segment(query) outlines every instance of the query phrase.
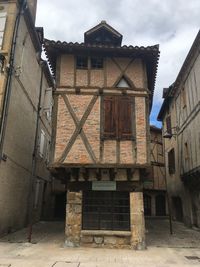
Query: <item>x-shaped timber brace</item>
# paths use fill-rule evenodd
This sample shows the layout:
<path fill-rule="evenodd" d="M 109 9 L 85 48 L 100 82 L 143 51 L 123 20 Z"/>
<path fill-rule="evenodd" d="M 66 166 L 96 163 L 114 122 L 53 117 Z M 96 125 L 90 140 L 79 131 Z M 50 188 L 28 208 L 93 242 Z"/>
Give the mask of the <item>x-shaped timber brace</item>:
<path fill-rule="evenodd" d="M 87 138 L 83 130 L 83 127 L 87 119 L 91 112 L 94 105 L 95 104 L 98 97 L 98 95 L 94 95 L 89 104 L 82 117 L 80 121 L 79 120 L 76 115 L 66 95 L 62 95 L 63 98 L 65 103 L 68 110 L 71 115 L 76 127 L 76 128 L 69 141 L 62 155 L 58 161 L 61 163 L 64 162 L 64 161 L 71 149 L 75 141 L 79 134 L 80 134 L 81 137 L 87 151 L 90 157 L 94 163 L 97 163 L 97 159 Z"/>

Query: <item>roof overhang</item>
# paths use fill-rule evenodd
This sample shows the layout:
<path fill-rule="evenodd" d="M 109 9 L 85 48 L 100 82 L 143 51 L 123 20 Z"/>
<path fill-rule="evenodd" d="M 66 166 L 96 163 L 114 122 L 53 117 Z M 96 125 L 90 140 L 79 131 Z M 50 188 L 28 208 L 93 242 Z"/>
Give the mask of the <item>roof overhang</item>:
<path fill-rule="evenodd" d="M 123 57 L 140 58 L 146 63 L 147 71 L 148 88 L 151 93 L 151 99 L 152 101 L 154 90 L 158 63 L 160 51 L 159 53 L 159 45 L 150 46 L 146 47 L 140 46 L 142 47 L 135 46 L 129 45 L 131 46 L 119 46 L 97 45 L 93 45 L 82 43 L 71 43 L 49 40 L 45 39 L 44 43 L 45 51 L 47 57 L 54 76 L 56 75 L 56 65 L 57 57 L 62 54 L 86 55 L 92 56 L 93 55 L 97 55 L 107 57 L 105 56 L 111 57 L 109 56 Z M 150 108 L 151 110 L 152 102 L 151 100 Z"/>

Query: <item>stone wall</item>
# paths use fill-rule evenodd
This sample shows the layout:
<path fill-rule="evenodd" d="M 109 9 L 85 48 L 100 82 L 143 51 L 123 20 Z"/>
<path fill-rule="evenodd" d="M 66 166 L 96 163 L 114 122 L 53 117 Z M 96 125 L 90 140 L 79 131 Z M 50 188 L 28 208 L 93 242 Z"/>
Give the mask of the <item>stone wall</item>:
<path fill-rule="evenodd" d="M 145 249 L 145 231 L 144 212 L 143 197 L 143 193 L 141 192 L 130 192 L 130 210 L 131 230 L 131 247 L 135 249 L 139 249 L 140 250 Z"/>
<path fill-rule="evenodd" d="M 72 192 L 68 191 L 67 194 L 66 219 L 66 231 L 65 229 L 66 238 L 65 245 L 68 247 L 86 246 L 91 247 L 119 248 L 130 248 L 140 250 L 145 249 L 145 227 L 144 220 L 143 197 L 143 192 L 130 192 L 130 231 L 120 231 L 98 230 L 82 230 L 82 192 Z"/>
<path fill-rule="evenodd" d="M 66 216 L 66 226 L 65 230 L 66 238 L 65 245 L 69 247 L 75 247 L 80 245 L 81 226 L 82 222 L 82 192 L 72 192 L 68 191 L 67 194 Z"/>

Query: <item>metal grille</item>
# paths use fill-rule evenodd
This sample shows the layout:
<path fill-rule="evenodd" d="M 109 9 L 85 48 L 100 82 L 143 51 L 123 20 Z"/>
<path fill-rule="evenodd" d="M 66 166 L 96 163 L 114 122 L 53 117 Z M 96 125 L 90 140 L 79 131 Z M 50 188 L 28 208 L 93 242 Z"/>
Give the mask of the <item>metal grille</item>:
<path fill-rule="evenodd" d="M 82 228 L 86 230 L 130 230 L 130 211 L 129 192 L 125 192 L 121 191 L 122 192 L 112 191 L 84 191 L 83 196 L 83 205 Z"/>

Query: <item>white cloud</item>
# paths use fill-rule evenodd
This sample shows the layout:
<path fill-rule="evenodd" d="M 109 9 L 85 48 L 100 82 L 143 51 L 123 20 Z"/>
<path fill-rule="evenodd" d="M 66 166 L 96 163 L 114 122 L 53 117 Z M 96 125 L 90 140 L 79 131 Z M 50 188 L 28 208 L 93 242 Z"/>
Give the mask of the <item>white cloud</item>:
<path fill-rule="evenodd" d="M 62 0 L 38 0 L 37 18 L 36 25 L 44 27 L 45 33 L 45 37 L 51 39 L 65 41 L 82 42 L 84 32 L 96 25 L 102 20 L 105 20 L 123 35 L 123 44 L 142 45 L 146 46 L 156 44 L 160 44 L 161 55 L 159 65 L 155 92 L 154 105 L 157 110 L 162 101 L 162 88 L 167 87 L 174 81 L 199 29 L 200 21 L 199 11 L 200 9 L 200 0 L 194 0 L 187 1 L 183 0 L 170 0 L 166 1 L 154 0 L 100 0 L 75 0 L 77 1 L 69 0 L 68 1 Z"/>

